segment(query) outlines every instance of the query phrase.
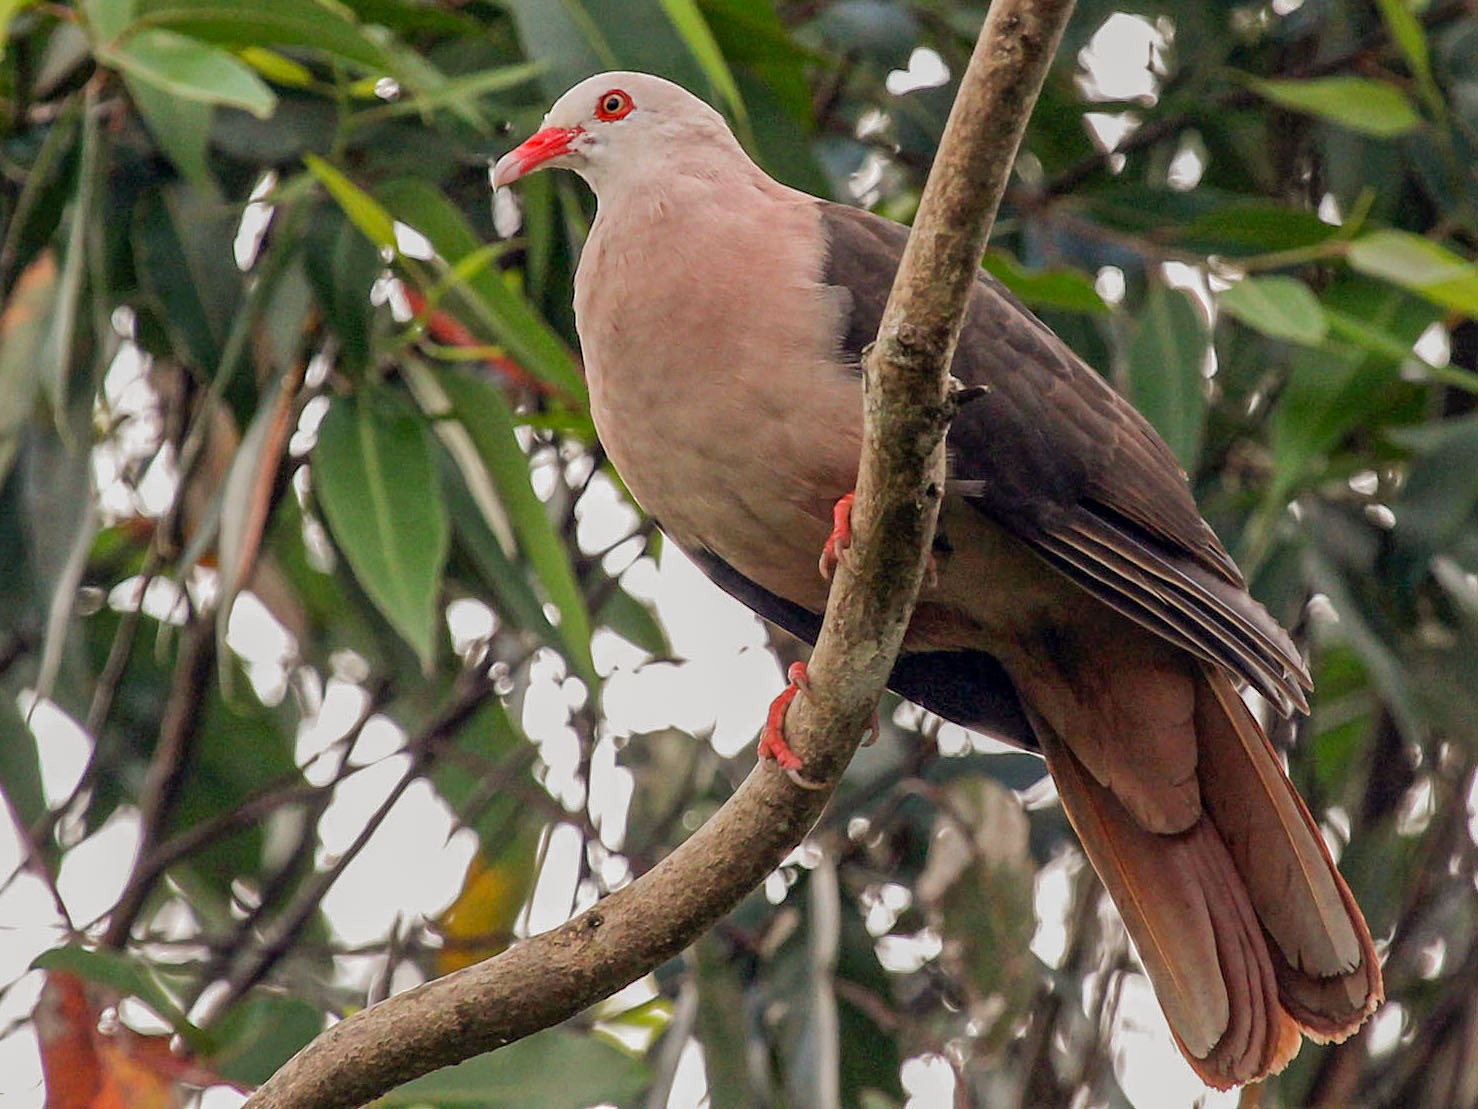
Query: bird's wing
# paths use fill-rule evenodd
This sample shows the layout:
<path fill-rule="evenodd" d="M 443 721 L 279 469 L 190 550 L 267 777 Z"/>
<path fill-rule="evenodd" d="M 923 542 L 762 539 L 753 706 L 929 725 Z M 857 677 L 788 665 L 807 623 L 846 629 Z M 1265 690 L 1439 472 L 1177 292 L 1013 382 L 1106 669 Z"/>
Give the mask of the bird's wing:
<path fill-rule="evenodd" d="M 951 489 L 1097 598 L 1192 653 L 1242 676 L 1282 710 L 1307 709 L 1303 691 L 1310 683 L 1296 648 L 1281 627 L 1246 592 L 1242 576 L 1199 512 L 1175 457 L 1142 416 L 996 281 L 983 271 L 973 291 L 952 370 L 965 385 L 983 387 L 956 415 L 948 436 Z M 848 310 L 838 338 L 838 358 L 850 364 L 873 341 L 908 232 L 907 228 L 858 209 L 820 201 L 828 252 L 822 282 L 848 290 Z"/>

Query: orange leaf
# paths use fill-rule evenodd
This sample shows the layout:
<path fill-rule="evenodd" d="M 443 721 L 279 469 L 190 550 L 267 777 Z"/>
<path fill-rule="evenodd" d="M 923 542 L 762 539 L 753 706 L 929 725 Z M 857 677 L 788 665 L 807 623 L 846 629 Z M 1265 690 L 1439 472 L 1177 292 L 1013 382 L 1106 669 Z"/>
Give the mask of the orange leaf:
<path fill-rule="evenodd" d="M 438 929 L 447 942 L 436 958 L 437 972 L 445 974 L 498 954 L 511 944 L 513 926 L 530 892 L 534 876 L 535 851 L 516 843 L 505 850 L 497 860 L 490 862 L 481 852 L 471 861 L 459 896 L 438 920 Z"/>
<path fill-rule="evenodd" d="M 47 1095 L 46 1109 L 171 1109 L 185 1102 L 189 1093 L 182 1086 L 203 1088 L 225 1082 L 208 1068 L 173 1052 L 168 1035 L 145 1036 L 114 1022 L 115 1027 L 105 1032 L 100 1026 L 100 1015 L 115 999 L 69 972 L 51 971 L 33 1017 L 39 1040 Z"/>
<path fill-rule="evenodd" d="M 95 1053 L 93 1043 L 98 1017 L 87 995 L 87 987 L 80 978 L 65 972 L 50 972 L 32 1019 L 37 1031 L 47 1095 L 47 1109 L 90 1109 L 103 1083 L 101 1064 Z"/>

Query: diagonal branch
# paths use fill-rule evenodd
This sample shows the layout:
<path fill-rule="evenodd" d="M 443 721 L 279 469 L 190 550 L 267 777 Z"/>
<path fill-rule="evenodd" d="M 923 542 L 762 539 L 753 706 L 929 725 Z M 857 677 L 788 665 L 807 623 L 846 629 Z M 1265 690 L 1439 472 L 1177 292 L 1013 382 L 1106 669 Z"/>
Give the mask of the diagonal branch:
<path fill-rule="evenodd" d="M 795 701 L 786 726 L 791 745 L 806 759 L 807 774 L 835 785 L 881 694 L 912 612 L 943 489 L 943 438 L 951 411 L 947 373 L 964 306 L 1017 146 L 1072 6 L 1070 0 L 996 0 L 963 80 L 866 373 L 866 435 L 854 519 L 858 536 L 831 592 L 826 621 L 810 666 L 811 694 Z M 500 1046 L 560 1022 L 677 955 L 753 890 L 808 833 L 830 796 L 831 787 L 808 791 L 766 764 L 756 769 L 714 817 L 649 873 L 562 926 L 523 942 L 494 958 L 393 997 L 332 1027 L 286 1064 L 247 1104 L 253 1108 L 355 1106 L 413 1077 Z"/>

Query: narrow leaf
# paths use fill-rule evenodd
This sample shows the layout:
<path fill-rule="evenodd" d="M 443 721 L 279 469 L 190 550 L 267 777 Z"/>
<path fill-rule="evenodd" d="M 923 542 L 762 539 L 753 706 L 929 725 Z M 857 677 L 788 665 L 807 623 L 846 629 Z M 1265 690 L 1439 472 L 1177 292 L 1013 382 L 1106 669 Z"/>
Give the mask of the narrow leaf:
<path fill-rule="evenodd" d="M 1193 472 L 1199 453 L 1203 427 L 1205 403 L 1202 371 L 1209 343 L 1199 314 L 1185 293 L 1156 284 L 1151 287 L 1126 359 L 1128 392 L 1136 407 L 1150 420 L 1188 472 Z"/>
<path fill-rule="evenodd" d="M 304 154 L 304 161 L 311 173 L 323 184 L 355 226 L 381 250 L 392 250 L 396 248 L 394 221 L 384 207 L 370 195 L 361 189 L 335 167 L 317 155 Z"/>
<path fill-rule="evenodd" d="M 1394 230 L 1382 230 L 1363 236 L 1350 244 L 1347 255 L 1349 263 L 1357 270 L 1407 288 L 1432 302 L 1478 318 L 1478 268 L 1440 245 L 1415 234 Z"/>
<path fill-rule="evenodd" d="M 1329 326 L 1327 318 L 1316 296 L 1305 283 L 1294 277 L 1278 276 L 1244 279 L 1221 294 L 1217 302 L 1223 310 L 1246 325 L 1273 338 L 1306 345 L 1316 345 L 1323 341 Z"/>
<path fill-rule="evenodd" d="M 276 108 L 276 96 L 259 76 L 227 51 L 168 30 L 159 29 L 142 31 L 99 50 L 99 57 L 137 81 L 149 84 L 166 94 L 183 100 L 237 107 L 263 119 L 269 118 Z"/>
<path fill-rule="evenodd" d="M 516 439 L 514 416 L 501 392 L 486 380 L 449 369 L 436 376 L 456 415 L 471 437 L 498 490 L 524 554 L 533 567 L 545 592 L 560 614 L 560 632 L 572 654 L 571 662 L 593 689 L 598 683 L 589 647 L 592 623 L 564 542 L 549 517 L 547 509 L 530 485 L 529 460 Z"/>
<path fill-rule="evenodd" d="M 435 109 L 460 105 L 464 112 L 481 97 L 512 88 L 538 77 L 546 67 L 546 62 L 535 62 L 493 68 L 446 80 L 435 87 L 408 96 L 398 101 L 365 110 L 353 119 L 356 125 L 388 117 L 412 113 L 427 113 Z"/>
<path fill-rule="evenodd" d="M 208 102 L 183 98 L 156 84 L 125 72 L 124 79 L 130 95 L 154 138 L 167 156 L 192 184 L 207 188 L 209 175 L 206 160 L 209 135 L 214 113 L 214 105 Z"/>
<path fill-rule="evenodd" d="M 1391 138 L 1415 129 L 1421 120 L 1409 100 L 1399 88 L 1388 83 L 1357 77 L 1337 76 L 1305 80 L 1269 80 L 1249 79 L 1250 86 L 1265 98 L 1287 109 L 1321 118 L 1347 129 L 1381 138 Z"/>
<path fill-rule="evenodd" d="M 433 663 L 437 636 L 437 599 L 450 531 L 431 449 L 423 422 L 415 416 L 365 399 L 339 400 L 332 405 L 320 428 L 311 470 L 316 494 L 338 545 L 360 584 L 392 626 L 411 644 L 427 668 Z"/>
<path fill-rule="evenodd" d="M 66 236 L 66 246 L 48 333 L 43 345 L 41 381 L 55 412 L 59 413 L 66 407 L 84 278 L 88 228 L 95 217 L 93 211 L 99 175 L 99 136 L 96 90 L 90 85 L 84 96 L 76 190 Z"/>
<path fill-rule="evenodd" d="M 715 89 L 722 95 L 738 119 L 744 120 L 746 115 L 743 101 L 732 72 L 696 0 L 661 0 L 662 6 L 671 22 Z"/>
<path fill-rule="evenodd" d="M 1377 4 L 1388 31 L 1407 62 L 1429 107 L 1438 113 L 1445 112 L 1443 100 L 1433 78 L 1426 35 L 1408 0 L 1377 0 Z"/>
<path fill-rule="evenodd" d="M 1377 5 L 1392 37 L 1410 65 L 1414 74 L 1420 78 L 1430 79 L 1430 63 L 1425 36 L 1420 24 L 1406 0 L 1377 0 Z"/>
<path fill-rule="evenodd" d="M 8 472 L 19 437 L 32 416 L 41 385 L 41 365 L 40 350 L 56 299 L 58 275 L 55 254 L 48 250 L 37 255 L 34 261 L 22 271 L 0 316 L 0 486 Z"/>
<path fill-rule="evenodd" d="M 1031 308 L 1050 308 L 1096 315 L 1108 315 L 1108 307 L 1096 291 L 1090 278 L 1080 271 L 1064 268 L 1045 270 L 1031 270 L 1019 264 L 1015 259 L 1000 251 L 990 251 L 982 261 L 982 266 Z"/>
<path fill-rule="evenodd" d="M 252 0 L 250 4 L 234 0 L 141 0 L 135 28 L 165 28 L 223 47 L 233 48 L 274 46 L 308 48 L 345 60 L 366 71 L 384 74 L 394 68 L 381 47 L 366 34 L 347 6 L 328 0 Z"/>

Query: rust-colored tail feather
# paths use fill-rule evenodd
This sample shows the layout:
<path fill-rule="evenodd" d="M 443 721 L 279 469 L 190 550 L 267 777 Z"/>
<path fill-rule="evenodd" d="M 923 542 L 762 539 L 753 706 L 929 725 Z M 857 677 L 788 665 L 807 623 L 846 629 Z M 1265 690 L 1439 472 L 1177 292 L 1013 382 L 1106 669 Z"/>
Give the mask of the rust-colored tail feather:
<path fill-rule="evenodd" d="M 1383 998 L 1379 966 L 1369 931 L 1302 801 L 1292 787 L 1267 740 L 1226 675 L 1208 664 L 1196 678 L 1197 775 L 1204 811 L 1185 831 L 1169 834 L 1149 832 L 1114 793 L 1094 778 L 1066 742 L 1037 713 L 1030 713 L 1066 810 L 1093 864 L 1124 918 L 1182 1051 L 1203 1080 L 1219 1089 L 1257 1080 L 1282 1069 L 1297 1052 L 1304 1034 L 1319 1041 L 1340 1040 L 1353 1033 Z"/>

